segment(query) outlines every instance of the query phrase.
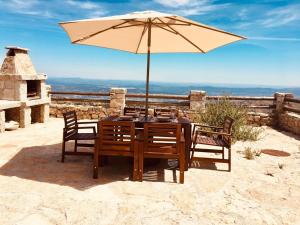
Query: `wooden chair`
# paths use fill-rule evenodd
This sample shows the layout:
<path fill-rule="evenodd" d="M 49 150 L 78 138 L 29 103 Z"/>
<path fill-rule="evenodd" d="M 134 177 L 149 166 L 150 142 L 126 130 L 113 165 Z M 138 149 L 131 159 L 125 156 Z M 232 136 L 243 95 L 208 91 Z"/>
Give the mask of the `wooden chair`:
<path fill-rule="evenodd" d="M 134 114 L 139 114 L 141 116 L 145 115 L 145 108 L 139 107 L 125 107 L 124 110 L 124 115 L 130 115 L 130 116 Z"/>
<path fill-rule="evenodd" d="M 138 166 L 138 150 L 135 141 L 135 125 L 133 122 L 123 121 L 112 121 L 104 120 L 99 122 L 99 137 L 96 146 L 94 156 L 94 161 L 93 176 L 95 179 L 98 178 L 98 174 L 99 160 L 104 156 L 125 156 L 134 158 L 133 173 L 133 180 L 137 180 Z"/>
<path fill-rule="evenodd" d="M 143 144 L 139 151 L 139 178 L 141 182 L 143 180 L 143 176 L 144 158 L 159 158 L 174 159 L 178 159 L 179 163 L 180 179 L 180 183 L 184 183 L 185 158 L 185 145 L 184 138 L 181 131 L 181 124 L 157 123 L 145 123 L 144 127 Z"/>
<path fill-rule="evenodd" d="M 76 112 L 74 111 L 70 111 L 63 114 L 65 126 L 63 129 L 63 135 L 62 152 L 62 156 L 61 160 L 63 163 L 65 159 L 65 155 L 91 155 L 94 153 L 92 152 L 79 152 L 77 151 L 77 147 L 94 147 L 95 145 L 95 141 L 97 138 L 97 134 L 95 126 L 80 126 L 78 125 L 87 124 L 94 124 L 98 122 L 78 122 L 77 119 Z M 66 151 L 66 150 L 65 146 L 67 141 L 73 141 L 75 142 L 74 147 L 74 151 Z M 85 130 L 88 129 L 92 130 L 92 133 L 81 133 L 77 131 L 81 130 Z M 80 143 L 77 141 L 88 141 L 86 140 L 94 141 L 94 143 Z"/>
<path fill-rule="evenodd" d="M 192 152 L 190 160 L 190 167 L 193 160 L 211 162 L 228 163 L 228 171 L 231 172 L 231 142 L 232 136 L 231 132 L 233 121 L 233 119 L 229 117 L 225 117 L 223 127 L 210 126 L 206 125 L 195 124 L 193 129 L 192 136 Z M 215 158 L 195 157 L 194 154 L 195 152 L 216 153 L 222 153 L 222 158 Z M 214 149 L 197 148 L 196 145 L 198 144 L 204 145 L 215 146 L 219 149 Z M 228 154 L 228 158 L 225 160 L 225 148 L 227 148 Z"/>
<path fill-rule="evenodd" d="M 174 115 L 174 110 L 173 110 L 169 108 L 155 108 L 154 111 L 154 116 L 164 116 L 171 117 L 172 115 L 173 113 Z"/>

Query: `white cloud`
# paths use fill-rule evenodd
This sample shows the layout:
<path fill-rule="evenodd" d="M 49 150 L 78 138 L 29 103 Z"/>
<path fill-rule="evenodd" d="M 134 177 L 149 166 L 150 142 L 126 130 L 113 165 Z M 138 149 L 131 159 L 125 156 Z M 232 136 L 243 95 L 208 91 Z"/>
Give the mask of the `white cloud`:
<path fill-rule="evenodd" d="M 277 27 L 290 24 L 291 23 L 300 20 L 300 4 L 293 4 L 283 7 L 277 8 L 268 12 L 266 15 L 266 19 L 262 20 L 261 19 L 261 24 L 265 27 Z"/>
<path fill-rule="evenodd" d="M 220 4 L 214 3 L 214 0 L 154 0 L 154 2 L 155 2 L 162 5 L 167 8 L 166 9 L 166 10 L 172 13 L 181 15 L 185 16 L 194 15 L 198 15 L 205 14 L 209 12 L 221 9 L 226 7 L 230 5 L 231 4 Z"/>
<path fill-rule="evenodd" d="M 154 2 L 158 3 L 167 7 L 172 7 L 176 8 L 182 6 L 193 4 L 198 1 L 192 0 L 154 0 Z M 207 0 L 204 0 L 201 2 L 205 1 Z"/>
<path fill-rule="evenodd" d="M 97 4 L 92 2 L 86 1 L 88 2 L 83 2 L 72 0 L 67 0 L 66 3 L 73 6 L 83 9 L 87 9 L 89 10 L 94 9 L 98 9 L 101 7 Z"/>
<path fill-rule="evenodd" d="M 22 14 L 30 16 L 38 16 L 41 18 L 47 18 L 63 20 L 73 19 L 75 15 L 77 19 L 79 17 L 85 18 L 90 17 L 99 17 L 104 15 L 108 13 L 102 4 L 89 1 L 68 0 L 64 1 L 58 0 L 9 0 L 11 1 L 5 0 L 0 0 L 0 4 L 1 6 L 0 11 L 3 11 L 11 13 Z"/>

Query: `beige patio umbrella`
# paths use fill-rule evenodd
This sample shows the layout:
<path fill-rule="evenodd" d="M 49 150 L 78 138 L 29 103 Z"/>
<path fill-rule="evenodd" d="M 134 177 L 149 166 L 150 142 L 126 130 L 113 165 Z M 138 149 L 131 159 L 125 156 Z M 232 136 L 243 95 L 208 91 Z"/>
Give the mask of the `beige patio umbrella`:
<path fill-rule="evenodd" d="M 234 34 L 209 26 L 196 22 L 180 16 L 152 11 L 138 12 L 117 16 L 63 22 L 59 23 L 68 34 L 73 44 L 89 45 L 120 50 L 135 53 L 147 53 L 146 99 L 146 117 L 148 114 L 149 75 L 150 69 L 150 53 L 174 53 L 185 52 L 204 53 L 221 46 L 244 39 L 244 37 Z"/>

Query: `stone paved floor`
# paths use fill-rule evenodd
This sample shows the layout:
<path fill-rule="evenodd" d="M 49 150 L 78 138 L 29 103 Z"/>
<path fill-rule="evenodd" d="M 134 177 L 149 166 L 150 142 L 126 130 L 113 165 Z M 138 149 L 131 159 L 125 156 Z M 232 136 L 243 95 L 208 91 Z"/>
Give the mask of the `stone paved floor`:
<path fill-rule="evenodd" d="M 115 159 L 110 161 L 108 166 L 102 167 L 98 181 L 92 178 L 92 157 L 81 157 L 67 156 L 66 163 L 60 163 L 61 133 L 63 125 L 62 119 L 51 118 L 48 124 L 34 124 L 29 128 L 4 133 L 0 134 L 0 224 L 146 224 L 202 224 L 243 224 L 247 225 L 268 224 L 300 224 L 300 142 L 298 138 L 289 134 L 266 128 L 260 140 L 256 142 L 236 143 L 233 149 L 233 168 L 231 173 L 221 171 L 227 168 L 216 165 L 198 165 L 185 173 L 185 185 L 178 184 L 178 172 L 168 169 L 148 167 L 143 183 L 128 181 L 130 167 L 127 159 Z M 262 154 L 254 160 L 246 160 L 241 153 L 247 145 L 254 149 L 270 148 L 288 151 L 292 155 L 285 158 L 280 158 Z M 278 164 L 283 164 L 283 169 L 279 168 Z M 72 144 L 67 147 L 72 148 Z"/>

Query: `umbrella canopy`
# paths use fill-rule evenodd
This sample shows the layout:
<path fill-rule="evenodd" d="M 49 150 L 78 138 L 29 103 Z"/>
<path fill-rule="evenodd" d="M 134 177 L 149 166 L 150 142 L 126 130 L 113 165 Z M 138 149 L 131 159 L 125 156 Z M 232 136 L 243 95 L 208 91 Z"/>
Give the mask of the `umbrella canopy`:
<path fill-rule="evenodd" d="M 146 116 L 148 109 L 148 100 L 150 61 L 150 53 L 164 53 L 187 52 L 204 53 L 221 46 L 244 39 L 244 37 L 234 34 L 209 26 L 179 16 L 152 11 L 138 12 L 117 16 L 106 17 L 93 19 L 79 20 L 59 23 L 68 34 L 72 43 L 77 44 L 89 45 L 120 50 L 135 53 L 147 53 L 147 71 L 146 94 Z"/>

